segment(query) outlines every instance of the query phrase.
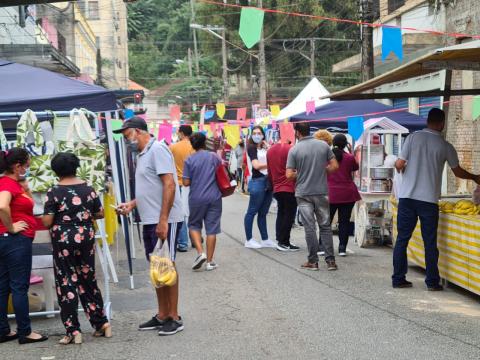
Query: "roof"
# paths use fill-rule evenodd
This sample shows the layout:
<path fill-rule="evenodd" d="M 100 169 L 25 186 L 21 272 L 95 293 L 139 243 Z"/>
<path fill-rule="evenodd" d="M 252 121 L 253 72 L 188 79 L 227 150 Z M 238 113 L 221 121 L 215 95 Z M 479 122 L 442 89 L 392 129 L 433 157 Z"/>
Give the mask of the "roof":
<path fill-rule="evenodd" d="M 149 90 L 136 82 L 130 79 L 128 81 L 128 89 L 131 90 L 141 90 L 145 92 L 146 92 Z"/>
<path fill-rule="evenodd" d="M 430 53 L 404 64 L 393 70 L 362 83 L 330 95 L 330 99 L 341 100 L 408 97 L 433 96 L 442 96 L 445 94 L 444 90 L 436 89 L 430 91 L 420 92 L 381 94 L 375 94 L 373 90 L 382 85 L 420 76 L 439 71 L 443 69 L 450 70 L 480 70 L 480 39 L 463 44 L 438 49 Z M 461 95 L 480 94 L 480 89 L 452 90 L 451 95 Z"/>
<path fill-rule="evenodd" d="M 321 97 L 326 96 L 330 94 L 328 90 L 322 85 L 318 79 L 314 77 L 310 81 L 305 87 L 290 104 L 283 108 L 275 120 L 280 120 L 288 118 L 305 112 L 306 108 L 306 102 L 313 100 L 315 101 L 315 108 L 325 104 L 331 100 L 325 99 L 320 99 Z"/>

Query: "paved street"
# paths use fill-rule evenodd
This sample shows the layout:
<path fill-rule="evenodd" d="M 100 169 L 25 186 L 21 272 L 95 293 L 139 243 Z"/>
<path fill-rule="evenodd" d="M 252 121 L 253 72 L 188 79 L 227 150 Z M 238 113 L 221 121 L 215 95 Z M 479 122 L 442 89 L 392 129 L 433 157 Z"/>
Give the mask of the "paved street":
<path fill-rule="evenodd" d="M 84 344 L 63 347 L 56 344 L 63 330 L 60 320 L 39 318 L 32 321 L 35 329 L 48 332 L 52 338 L 45 343 L 21 346 L 15 343 L 0 345 L 0 359 L 158 359 L 163 358 L 188 359 L 480 359 L 480 306 L 477 298 L 453 286 L 443 293 L 425 292 L 422 272 L 411 267 L 409 278 L 415 284 L 413 289 L 393 290 L 390 285 L 391 261 L 391 248 L 360 249 L 354 245 L 349 246 L 355 253 L 344 259 L 338 259 L 339 271 L 328 273 L 323 263 L 319 272 L 308 272 L 299 269 L 306 256 L 302 229 L 294 230 L 294 242 L 303 248 L 299 253 L 281 253 L 273 249 L 250 250 L 243 247 L 243 215 L 249 198 L 236 194 L 224 201 L 223 232 L 218 242 L 216 259 L 220 266 L 216 272 L 191 272 L 190 267 L 194 257 L 194 251 L 178 255 L 178 267 L 181 279 L 181 296 L 180 309 L 186 326 L 183 332 L 171 337 L 159 337 L 156 332 L 137 332 L 137 325 L 155 314 L 156 305 L 140 246 L 135 263 L 135 290 L 129 290 L 126 261 L 121 259 L 119 268 L 120 282 L 112 287 L 114 337 L 110 339 L 94 339 L 89 335 L 84 336 Z M 269 216 L 270 235 L 273 239 L 274 214 Z M 82 313 L 83 332 L 91 331 Z"/>

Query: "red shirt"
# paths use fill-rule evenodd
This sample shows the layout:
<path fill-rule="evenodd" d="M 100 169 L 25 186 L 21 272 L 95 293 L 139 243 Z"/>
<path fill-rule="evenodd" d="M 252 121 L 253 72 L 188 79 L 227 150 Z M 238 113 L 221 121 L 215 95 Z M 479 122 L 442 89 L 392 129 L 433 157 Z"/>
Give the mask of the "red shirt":
<path fill-rule="evenodd" d="M 273 185 L 273 193 L 282 192 L 286 192 L 295 193 L 295 183 L 292 181 L 287 179 L 285 174 L 286 170 L 286 166 L 288 154 L 292 146 L 288 144 L 281 143 L 277 143 L 270 148 L 267 153 L 267 163 L 268 175 Z"/>
<path fill-rule="evenodd" d="M 354 156 L 348 153 L 344 152 L 342 161 L 339 164 L 339 169 L 335 172 L 328 175 L 329 202 L 332 204 L 336 204 L 353 203 L 361 199 L 360 195 L 356 186 L 352 179 L 352 173 L 360 168 L 359 167 Z"/>
<path fill-rule="evenodd" d="M 0 192 L 6 191 L 10 193 L 12 197 L 10 204 L 10 208 L 12 223 L 20 221 L 25 221 L 29 226 L 27 230 L 20 233 L 23 235 L 32 239 L 35 237 L 35 233 L 37 226 L 36 218 L 33 215 L 34 201 L 25 192 L 20 184 L 16 181 L 7 176 L 2 176 L 0 179 Z M 8 233 L 6 228 L 0 220 L 0 234 Z"/>

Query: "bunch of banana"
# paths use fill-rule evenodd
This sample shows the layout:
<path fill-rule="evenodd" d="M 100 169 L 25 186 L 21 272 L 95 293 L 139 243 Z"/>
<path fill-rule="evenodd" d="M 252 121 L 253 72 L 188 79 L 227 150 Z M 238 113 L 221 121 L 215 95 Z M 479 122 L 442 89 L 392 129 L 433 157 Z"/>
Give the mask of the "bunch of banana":
<path fill-rule="evenodd" d="M 471 201 L 469 200 L 461 200 L 456 203 L 454 208 L 453 211 L 455 214 L 462 215 L 476 215 L 480 214 L 480 208 Z"/>
<path fill-rule="evenodd" d="M 177 273 L 174 266 L 172 261 L 165 257 L 161 257 L 157 255 L 150 255 L 150 279 L 152 284 L 156 287 L 168 286 L 172 286 L 176 284 L 177 278 Z"/>
<path fill-rule="evenodd" d="M 439 208 L 440 212 L 447 213 L 453 213 L 454 211 L 455 205 L 456 204 L 451 202 L 445 201 L 440 201 L 439 204 Z"/>

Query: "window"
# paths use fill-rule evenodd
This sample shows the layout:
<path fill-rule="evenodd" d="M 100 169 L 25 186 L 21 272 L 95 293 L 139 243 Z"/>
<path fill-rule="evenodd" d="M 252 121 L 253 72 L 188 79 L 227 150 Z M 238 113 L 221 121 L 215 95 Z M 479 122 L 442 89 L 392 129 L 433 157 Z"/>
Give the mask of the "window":
<path fill-rule="evenodd" d="M 92 20 L 97 20 L 100 18 L 99 13 L 99 2 L 97 1 L 89 1 L 88 4 L 88 18 Z"/>
<path fill-rule="evenodd" d="M 405 0 L 388 0 L 388 12 L 391 13 L 403 6 L 405 4 Z"/>

